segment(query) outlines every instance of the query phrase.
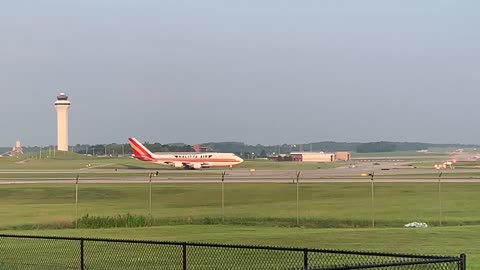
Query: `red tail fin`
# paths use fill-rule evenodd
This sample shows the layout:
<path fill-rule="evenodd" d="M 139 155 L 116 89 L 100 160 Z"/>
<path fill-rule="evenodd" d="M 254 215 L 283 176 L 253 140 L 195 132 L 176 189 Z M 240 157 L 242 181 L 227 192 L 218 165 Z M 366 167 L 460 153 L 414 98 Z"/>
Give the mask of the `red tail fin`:
<path fill-rule="evenodd" d="M 195 144 L 194 146 L 193 144 L 193 148 L 195 152 L 201 152 L 201 149 L 199 144 Z"/>
<path fill-rule="evenodd" d="M 134 138 L 130 138 L 128 139 L 130 144 L 135 158 L 136 158 L 143 161 L 150 161 L 154 160 L 153 155 L 147 148 L 136 139 Z"/>

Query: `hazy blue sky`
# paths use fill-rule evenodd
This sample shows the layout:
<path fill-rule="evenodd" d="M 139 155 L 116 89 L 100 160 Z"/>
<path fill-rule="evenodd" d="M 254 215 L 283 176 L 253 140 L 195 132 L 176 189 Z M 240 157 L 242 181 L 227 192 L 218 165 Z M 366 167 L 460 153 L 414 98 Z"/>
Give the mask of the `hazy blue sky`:
<path fill-rule="evenodd" d="M 207 1 L 118 1 L 85 0 L 79 1 L 19 1 L 3 2 L 0 11 L 0 107 L 1 119 L 0 146 L 12 145 L 17 137 L 26 145 L 53 144 L 56 140 L 56 117 L 53 104 L 58 93 L 65 90 L 72 103 L 70 114 L 70 143 L 126 142 L 126 137 L 135 136 L 144 141 L 175 142 L 242 141 L 254 144 L 296 143 L 327 140 L 364 142 L 381 140 L 480 143 L 479 107 L 480 101 L 480 1 L 403 0 L 393 1 L 320 0 L 304 1 Z"/>

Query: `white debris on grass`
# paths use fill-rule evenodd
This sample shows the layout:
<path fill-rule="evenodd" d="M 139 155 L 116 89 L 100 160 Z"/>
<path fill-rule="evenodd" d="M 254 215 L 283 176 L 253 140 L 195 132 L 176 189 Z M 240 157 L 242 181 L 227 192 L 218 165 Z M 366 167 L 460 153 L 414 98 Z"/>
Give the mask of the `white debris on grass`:
<path fill-rule="evenodd" d="M 408 228 L 426 228 L 428 227 L 427 223 L 421 222 L 413 222 L 403 225 Z"/>

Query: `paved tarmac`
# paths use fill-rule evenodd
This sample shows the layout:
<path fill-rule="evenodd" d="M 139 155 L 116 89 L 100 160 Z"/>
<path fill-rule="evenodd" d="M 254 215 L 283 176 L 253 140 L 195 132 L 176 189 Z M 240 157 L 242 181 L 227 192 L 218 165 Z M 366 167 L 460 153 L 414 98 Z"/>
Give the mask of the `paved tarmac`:
<path fill-rule="evenodd" d="M 371 162 L 359 162 L 353 167 L 349 165 L 330 169 L 310 170 L 301 171 L 300 182 L 323 183 L 333 183 L 337 182 L 350 183 L 371 182 L 370 177 L 364 175 L 374 171 L 375 175 L 374 182 L 438 182 L 439 171 L 433 168 L 415 168 L 404 162 L 385 162 L 375 165 Z M 297 170 L 260 170 L 252 171 L 247 169 L 226 170 L 225 182 L 245 183 L 286 183 L 291 182 L 296 178 Z M 209 170 L 158 170 L 159 175 L 151 179 L 156 183 L 211 183 L 220 182 L 223 170 Z M 154 170 L 110 170 L 98 168 L 87 170 L 82 170 L 81 173 L 111 174 L 116 172 L 123 175 L 119 177 L 103 177 L 81 178 L 80 182 L 97 183 L 140 183 L 149 181 L 148 174 Z M 442 170 L 445 174 L 441 182 L 480 182 L 480 176 L 469 176 L 464 174 L 480 173 L 480 169 L 466 169 Z M 31 178 L 14 177 L 10 179 L 6 178 L 0 178 L 0 184 L 68 183 L 76 180 L 71 178 L 62 178 L 47 178 L 43 177 Z M 79 170 L 0 170 L 0 174 L 20 174 L 24 173 L 33 174 L 72 173 L 80 173 Z M 145 173 L 145 177 L 132 176 L 128 177 L 128 173 Z M 458 174 L 454 179 L 453 173 Z"/>
<path fill-rule="evenodd" d="M 156 177 L 151 179 L 154 184 L 170 183 L 220 183 L 222 178 L 216 177 Z M 273 177 L 269 178 L 261 177 L 230 177 L 225 180 L 226 183 L 294 183 L 294 178 L 283 178 Z M 0 184 L 35 184 L 58 183 L 75 183 L 75 179 L 64 179 L 56 178 L 52 179 L 46 178 L 30 178 L 28 179 L 1 179 Z M 300 178 L 300 183 L 368 183 L 372 181 L 369 177 L 357 178 L 350 178 Z M 80 183 L 148 183 L 150 179 L 135 177 L 123 177 L 121 178 L 88 178 L 79 180 Z M 375 177 L 374 182 L 377 183 L 437 183 L 439 179 L 431 178 L 389 178 Z M 444 179 L 441 179 L 441 182 L 456 183 L 480 183 L 480 178 L 448 178 Z"/>

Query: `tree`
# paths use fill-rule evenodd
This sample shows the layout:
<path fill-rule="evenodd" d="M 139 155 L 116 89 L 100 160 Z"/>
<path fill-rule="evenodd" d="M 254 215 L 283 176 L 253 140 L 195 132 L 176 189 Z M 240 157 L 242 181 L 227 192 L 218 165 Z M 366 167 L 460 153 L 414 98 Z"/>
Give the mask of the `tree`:
<path fill-rule="evenodd" d="M 396 146 L 394 143 L 390 142 L 385 142 L 381 141 L 383 142 L 374 142 L 361 144 L 357 146 L 357 152 L 360 153 L 379 152 L 392 152 L 396 150 Z"/>

